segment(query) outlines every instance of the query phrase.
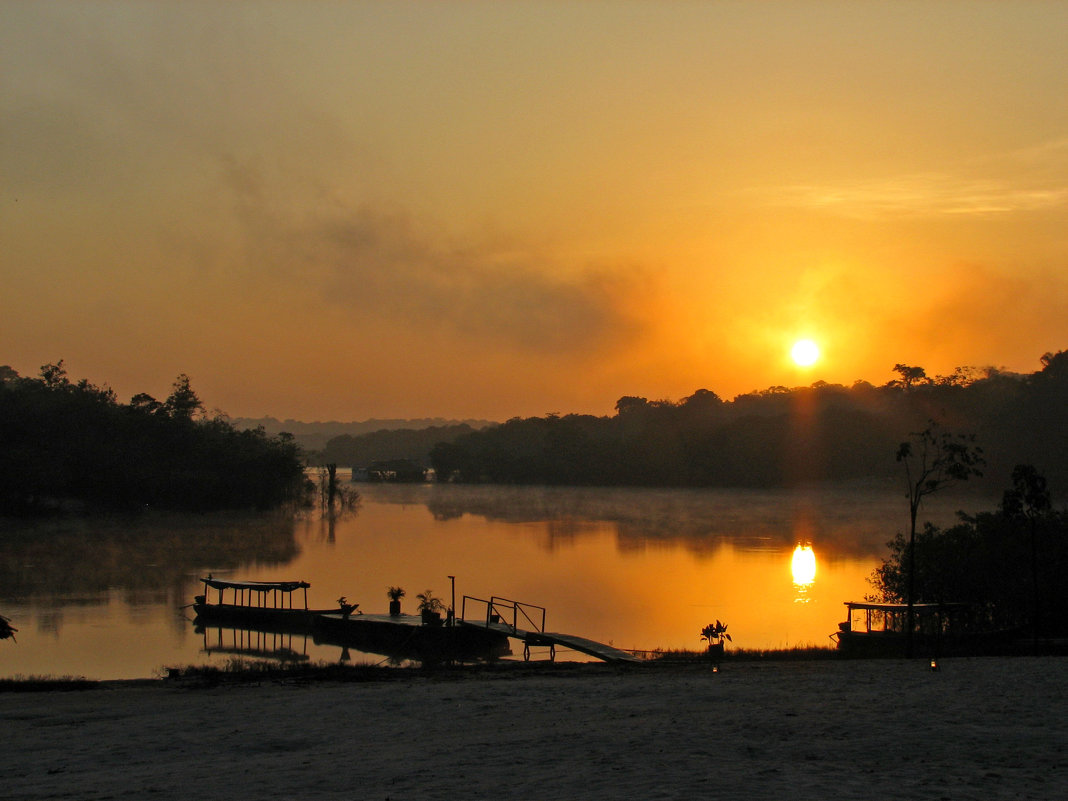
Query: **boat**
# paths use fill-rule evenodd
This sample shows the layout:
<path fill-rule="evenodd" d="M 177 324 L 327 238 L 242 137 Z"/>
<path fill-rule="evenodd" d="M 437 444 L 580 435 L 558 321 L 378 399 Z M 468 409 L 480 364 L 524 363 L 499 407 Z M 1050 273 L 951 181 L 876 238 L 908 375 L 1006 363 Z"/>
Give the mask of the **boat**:
<path fill-rule="evenodd" d="M 972 605 L 964 603 L 916 603 L 912 605 L 913 615 L 912 651 L 916 656 L 987 655 L 1013 653 L 1019 646 L 1022 630 L 993 630 L 981 624 Z M 909 604 L 903 603 L 887 603 L 846 601 L 847 616 L 831 638 L 836 641 L 838 650 L 845 655 L 862 657 L 881 656 L 904 656 L 908 647 L 907 625 Z"/>
<path fill-rule="evenodd" d="M 195 597 L 193 607 L 199 623 L 227 623 L 245 626 L 265 625 L 274 629 L 282 627 L 297 631 L 311 628 L 319 615 L 330 613 L 350 615 L 357 610 L 358 604 L 348 604 L 344 597 L 338 599 L 338 606 L 327 609 L 309 609 L 307 591 L 311 584 L 301 581 L 260 582 L 216 579 L 210 576 L 199 579 L 204 585 L 204 593 Z M 303 605 L 294 602 L 294 593 L 303 590 Z M 212 603 L 210 590 L 217 591 L 217 600 Z"/>

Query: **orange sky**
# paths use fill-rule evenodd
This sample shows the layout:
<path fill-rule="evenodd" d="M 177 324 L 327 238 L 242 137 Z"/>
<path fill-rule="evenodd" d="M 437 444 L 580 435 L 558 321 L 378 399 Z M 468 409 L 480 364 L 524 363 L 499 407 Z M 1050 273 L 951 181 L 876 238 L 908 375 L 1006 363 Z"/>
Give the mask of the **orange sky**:
<path fill-rule="evenodd" d="M 235 416 L 323 419 L 442 416 L 500 419 L 553 412 L 609 413 L 622 394 L 677 400 L 705 387 L 726 398 L 774 385 L 890 380 L 895 362 L 923 365 L 932 375 L 970 364 L 1033 372 L 1043 352 L 1068 348 L 1068 6 L 1052 2 L 308 2 L 0 2 L 0 279 L 0 361 L 27 375 L 62 357 L 73 376 L 112 386 L 124 401 L 139 391 L 165 396 L 175 375 L 186 372 L 206 404 Z M 789 345 L 802 334 L 821 343 L 824 359 L 804 372 L 788 362 Z"/>

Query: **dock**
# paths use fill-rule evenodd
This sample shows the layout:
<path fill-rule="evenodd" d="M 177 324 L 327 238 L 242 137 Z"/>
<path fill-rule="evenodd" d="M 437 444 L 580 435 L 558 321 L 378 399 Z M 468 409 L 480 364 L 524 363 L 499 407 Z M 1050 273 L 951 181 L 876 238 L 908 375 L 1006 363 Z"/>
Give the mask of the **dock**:
<path fill-rule="evenodd" d="M 458 616 L 452 608 L 444 621 L 439 614 L 417 615 L 390 614 L 364 614 L 340 597 L 335 609 L 308 609 L 306 581 L 260 582 L 217 579 L 210 576 L 200 579 L 204 584 L 204 593 L 195 597 L 193 607 L 197 616 L 193 623 L 201 630 L 218 629 L 221 647 L 221 629 L 276 634 L 303 634 L 312 636 L 316 642 L 427 662 L 491 660 L 510 654 L 509 639 L 522 641 L 524 660 L 529 661 L 531 647 L 548 647 L 551 661 L 555 661 L 558 646 L 610 663 L 642 662 L 635 654 L 575 634 L 545 631 L 546 608 L 495 596 L 487 600 L 464 595 L 462 611 Z M 293 594 L 303 589 L 303 605 L 293 603 Z M 209 589 L 219 592 L 216 602 L 209 601 Z M 248 649 L 252 643 L 243 641 L 234 645 Z"/>
<path fill-rule="evenodd" d="M 642 662 L 633 654 L 610 645 L 572 634 L 545 631 L 545 608 L 539 606 L 494 596 L 487 600 L 464 595 L 461 615 L 456 622 L 460 626 L 493 631 L 524 642 L 524 659 L 530 661 L 530 647 L 549 647 L 551 660 L 555 660 L 556 646 L 573 650 L 610 663 Z M 486 615 L 479 619 L 467 619 L 467 609 L 469 602 L 473 608 L 484 607 Z"/>

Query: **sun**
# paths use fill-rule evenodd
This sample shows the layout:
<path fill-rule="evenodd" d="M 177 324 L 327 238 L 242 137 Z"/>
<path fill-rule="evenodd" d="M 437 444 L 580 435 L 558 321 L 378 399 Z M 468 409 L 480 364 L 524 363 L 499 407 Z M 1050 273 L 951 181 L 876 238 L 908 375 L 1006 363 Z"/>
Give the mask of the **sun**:
<path fill-rule="evenodd" d="M 791 350 L 791 357 L 797 366 L 806 367 L 813 365 L 820 358 L 820 350 L 818 345 L 812 339 L 801 339 L 794 343 Z"/>

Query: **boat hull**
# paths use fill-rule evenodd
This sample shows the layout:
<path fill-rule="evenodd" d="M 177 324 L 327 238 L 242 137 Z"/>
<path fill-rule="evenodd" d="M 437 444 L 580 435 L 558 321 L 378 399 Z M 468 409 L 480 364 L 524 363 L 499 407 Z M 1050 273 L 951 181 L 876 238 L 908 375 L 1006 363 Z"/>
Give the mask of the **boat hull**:
<path fill-rule="evenodd" d="M 253 628 L 260 626 L 273 630 L 295 633 L 311 632 L 319 615 L 338 611 L 337 609 L 323 610 L 290 609 L 286 608 L 254 607 L 240 605 L 222 604 L 196 603 L 192 606 L 196 615 L 195 625 L 208 626 L 214 624 L 230 627 Z"/>
<path fill-rule="evenodd" d="M 912 645 L 913 654 L 920 657 L 981 656 L 1010 655 L 1026 651 L 1026 644 L 1019 631 L 1007 631 L 936 637 L 921 635 L 915 636 Z M 907 645 L 905 635 L 899 632 L 847 632 L 836 633 L 838 651 L 845 656 L 858 657 L 896 657 L 905 655 Z"/>

